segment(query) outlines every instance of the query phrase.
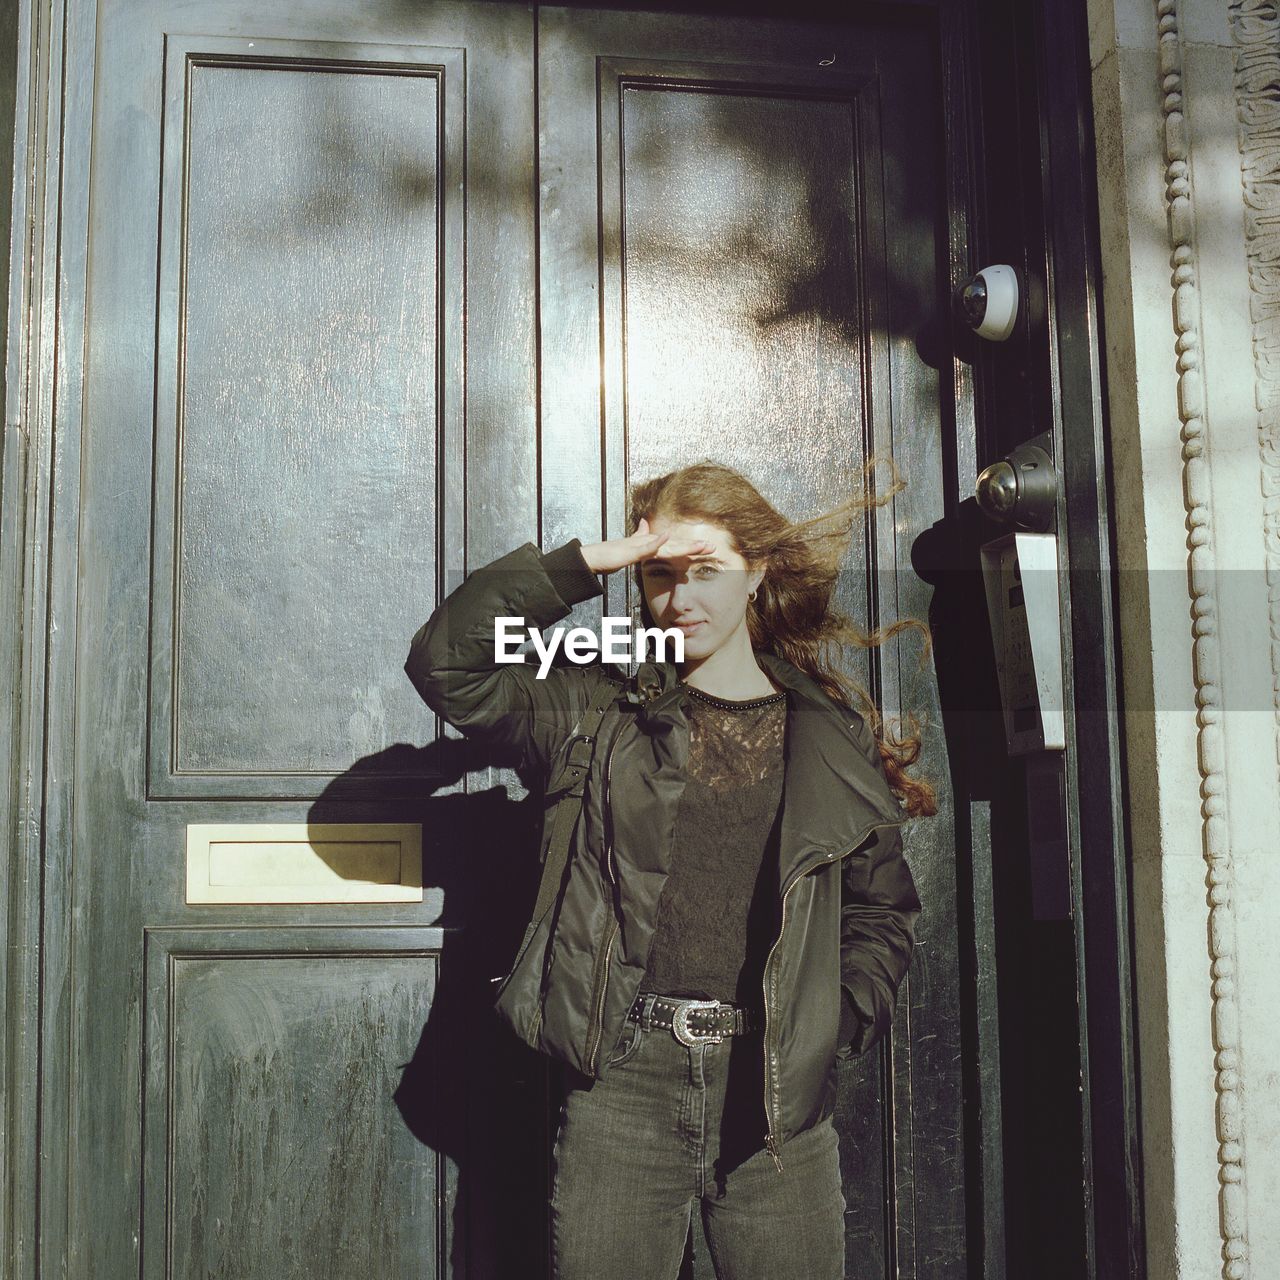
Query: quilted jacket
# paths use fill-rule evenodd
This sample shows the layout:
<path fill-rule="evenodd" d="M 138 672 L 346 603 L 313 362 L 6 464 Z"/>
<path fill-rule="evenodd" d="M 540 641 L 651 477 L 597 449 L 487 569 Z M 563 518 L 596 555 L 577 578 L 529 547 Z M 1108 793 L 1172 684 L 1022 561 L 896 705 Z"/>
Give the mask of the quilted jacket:
<path fill-rule="evenodd" d="M 419 695 L 440 717 L 546 785 L 563 764 L 572 734 L 600 680 L 617 681 L 618 695 L 602 722 L 561 889 L 497 990 L 496 1011 L 525 1042 L 594 1078 L 603 1077 L 644 974 L 660 895 L 667 876 L 689 745 L 684 686 L 671 662 L 641 662 L 634 684 L 620 667 L 602 663 L 552 666 L 540 680 L 536 661 L 503 665 L 494 660 L 494 618 L 508 616 L 544 630 L 566 618 L 576 603 L 604 593 L 574 540 L 545 554 L 531 542 L 470 573 L 413 636 L 405 669 Z M 921 904 L 901 848 L 904 813 L 888 787 L 875 739 L 863 719 L 792 664 L 766 651 L 756 651 L 757 662 L 789 692 L 777 882 L 780 928 L 766 959 L 762 985 L 765 1112 L 768 1148 L 781 1171 L 786 1141 L 834 1112 L 837 1062 L 869 1051 L 891 1028 L 899 986 L 907 973 Z"/>

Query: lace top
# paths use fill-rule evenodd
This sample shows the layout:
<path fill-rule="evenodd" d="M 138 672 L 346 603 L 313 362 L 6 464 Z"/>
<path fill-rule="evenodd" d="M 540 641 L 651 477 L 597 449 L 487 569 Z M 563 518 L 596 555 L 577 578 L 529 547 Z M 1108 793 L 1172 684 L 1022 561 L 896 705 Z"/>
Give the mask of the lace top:
<path fill-rule="evenodd" d="M 686 711 L 690 732 L 687 778 L 676 819 L 671 871 L 659 901 L 655 933 L 640 991 L 760 1005 L 764 959 L 777 930 L 776 845 L 781 808 L 787 692 L 744 700 L 725 700 L 687 685 Z"/>

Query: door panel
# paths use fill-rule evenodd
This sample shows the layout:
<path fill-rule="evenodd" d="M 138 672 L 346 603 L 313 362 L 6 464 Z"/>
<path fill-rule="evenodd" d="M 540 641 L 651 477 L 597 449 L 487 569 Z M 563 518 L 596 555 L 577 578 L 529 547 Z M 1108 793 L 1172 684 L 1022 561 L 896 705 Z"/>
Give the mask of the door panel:
<path fill-rule="evenodd" d="M 463 1275 L 467 1263 L 458 1194 L 466 1131 L 448 1081 L 474 1063 L 467 999 L 448 995 L 464 895 L 432 821 L 465 785 L 422 745 L 438 733 L 402 670 L 408 640 L 463 560 L 466 511 L 480 525 L 494 517 L 492 467 L 532 457 L 534 388 L 533 33 L 531 9 L 500 5 L 199 4 L 122 0 L 98 7 L 79 493 L 75 613 L 76 706 L 52 709 L 76 730 L 68 862 L 70 1004 L 49 1014 L 45 1060 L 68 1062 L 66 1087 L 45 1093 L 42 1240 L 47 1274 L 176 1276 Z M 186 902 L 184 862 L 188 824 L 323 823 L 349 854 L 369 822 L 423 823 L 426 869 L 420 902 L 325 901 L 323 849 L 298 904 Z M 528 466 L 512 481 L 494 547 L 525 536 L 534 512 Z M 468 311 L 464 307 L 465 248 L 478 265 Z M 463 315 L 471 321 L 471 382 L 463 363 Z M 409 1063 L 420 1066 L 412 1089 L 396 1092 Z M 464 440 L 467 393 L 477 432 Z M 433 1069 L 447 1042 L 449 1071 Z"/>
<path fill-rule="evenodd" d="M 167 34 L 160 243 L 155 552 L 152 596 L 152 791 L 162 795 L 306 797 L 360 756 L 413 737 L 422 719 L 396 680 L 401 642 L 382 625 L 388 582 L 411 581 L 438 558 L 439 498 L 447 489 L 435 427 L 452 439 L 462 422 L 458 382 L 437 377 L 438 325 L 460 330 L 463 229 L 460 193 L 442 181 L 462 169 L 464 88 L 461 51 L 418 44 L 402 48 L 340 47 L 331 42 Z"/>
<path fill-rule="evenodd" d="M 741 468 L 780 509 L 794 516 L 813 516 L 855 491 L 871 454 L 892 460 L 910 485 L 856 537 L 837 587 L 836 600 L 863 627 L 929 613 L 929 591 L 909 572 L 913 541 L 944 515 L 944 466 L 953 449 L 932 335 L 946 306 L 943 162 L 936 139 L 941 81 L 925 25 L 854 18 L 841 27 L 806 22 L 542 7 L 539 11 L 540 224 L 544 525 L 551 538 L 623 536 L 627 484 L 707 456 Z M 848 1216 L 848 1277 L 965 1275 L 956 893 L 956 835 L 932 675 L 918 668 L 919 643 L 908 639 L 851 662 L 891 716 L 904 706 L 930 718 L 920 767 L 939 784 L 941 812 L 912 830 L 906 848 L 925 906 L 891 1044 L 842 1068 L 838 1110 Z M 579 606 L 583 622 L 632 610 L 626 574 L 614 574 L 605 598 Z M 699 1228 L 691 1232 L 692 1276 L 712 1276 Z"/>
<path fill-rule="evenodd" d="M 388 1100 L 397 1088 L 399 1067 L 430 1012 L 436 986 L 435 931 L 409 930 L 387 931 L 372 945 L 355 930 L 310 930 L 308 949 L 299 948 L 295 930 L 221 929 L 157 929 L 148 932 L 147 1001 L 158 1025 L 149 1033 L 143 1275 L 203 1280 L 216 1275 L 251 1277 L 373 1274 L 400 1277 L 446 1274 L 430 1207 L 453 1194 L 435 1153 L 425 1149 Z"/>

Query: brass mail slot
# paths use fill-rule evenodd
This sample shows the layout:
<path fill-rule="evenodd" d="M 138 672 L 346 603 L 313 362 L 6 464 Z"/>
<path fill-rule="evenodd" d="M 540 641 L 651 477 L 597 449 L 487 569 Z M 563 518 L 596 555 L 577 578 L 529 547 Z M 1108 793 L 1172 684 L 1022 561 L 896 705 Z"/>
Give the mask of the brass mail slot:
<path fill-rule="evenodd" d="M 421 825 L 416 823 L 245 823 L 241 824 L 187 824 L 187 903 L 301 903 L 422 902 Z"/>

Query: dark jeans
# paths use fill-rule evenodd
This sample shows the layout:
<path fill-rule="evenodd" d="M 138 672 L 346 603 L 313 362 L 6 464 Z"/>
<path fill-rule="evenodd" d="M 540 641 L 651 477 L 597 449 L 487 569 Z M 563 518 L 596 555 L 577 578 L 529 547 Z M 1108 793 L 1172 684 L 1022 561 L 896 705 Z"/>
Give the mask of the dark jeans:
<path fill-rule="evenodd" d="M 779 1152 L 785 1168 L 780 1173 L 764 1145 L 763 1052 L 761 1030 L 690 1047 L 679 1043 L 669 1029 L 645 1029 L 628 1020 L 603 1078 L 595 1082 L 568 1068 L 561 1076 L 562 1102 L 551 1199 L 553 1280 L 675 1280 L 683 1257 L 693 1204 L 696 1200 L 718 1280 L 841 1280 L 844 1274 L 845 1208 L 836 1132 L 830 1119 L 791 1138 Z"/>

